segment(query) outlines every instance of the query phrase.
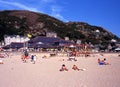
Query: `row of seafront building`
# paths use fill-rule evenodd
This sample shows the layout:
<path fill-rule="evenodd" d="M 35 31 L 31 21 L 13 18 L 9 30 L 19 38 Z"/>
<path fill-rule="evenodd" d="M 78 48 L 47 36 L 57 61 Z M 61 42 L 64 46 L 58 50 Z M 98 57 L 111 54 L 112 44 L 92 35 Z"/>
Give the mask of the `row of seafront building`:
<path fill-rule="evenodd" d="M 14 35 L 5 35 L 4 38 L 4 43 L 2 43 L 1 47 L 5 48 L 6 49 L 17 49 L 17 50 L 22 48 L 25 49 L 29 49 L 27 48 L 31 49 L 46 48 L 54 48 L 59 46 L 63 46 L 65 44 L 72 44 L 74 43 L 68 40 L 70 39 L 66 38 L 66 40 L 62 39 L 58 37 L 57 38 L 57 34 L 52 32 L 53 33 L 47 33 L 46 36 L 40 36 L 30 39 L 30 38 L 26 36 Z"/>
<path fill-rule="evenodd" d="M 0 44 L 3 46 L 5 46 L 11 44 L 13 42 L 23 43 L 29 41 L 31 39 L 27 36 L 23 36 L 17 35 L 4 35 L 4 41 Z M 46 34 L 46 37 L 57 37 L 57 34 L 52 32 L 50 32 Z"/>
<path fill-rule="evenodd" d="M 67 37 L 65 37 L 65 40 L 58 37 L 57 38 L 57 34 L 52 32 L 50 32 L 45 35 L 47 36 L 39 36 L 32 39 L 30 39 L 30 38 L 26 36 L 14 35 L 5 35 L 4 38 L 4 43 L 1 44 L 1 48 L 2 47 L 9 49 L 17 49 L 17 50 L 21 48 L 28 49 L 28 48 L 31 49 L 46 48 L 52 48 L 61 47 L 68 44 L 75 44 L 74 42 L 68 40 L 70 39 Z M 116 47 L 117 51 L 120 49 L 120 43 L 116 43 L 117 49 Z M 76 44 L 82 44 L 81 43 L 81 42 L 79 39 Z M 111 45 L 109 45 L 108 47 L 108 51 L 110 49 L 112 49 Z"/>

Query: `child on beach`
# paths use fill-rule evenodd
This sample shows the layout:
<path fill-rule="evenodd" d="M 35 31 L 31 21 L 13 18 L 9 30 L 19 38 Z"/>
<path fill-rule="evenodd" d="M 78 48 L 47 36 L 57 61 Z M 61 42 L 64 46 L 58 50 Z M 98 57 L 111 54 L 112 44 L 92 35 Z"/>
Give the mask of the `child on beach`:
<path fill-rule="evenodd" d="M 35 55 L 31 55 L 31 62 L 33 62 L 34 56 Z"/>
<path fill-rule="evenodd" d="M 31 58 L 31 63 L 32 61 L 34 65 L 35 64 L 37 59 L 36 56 L 37 55 L 32 55 Z"/>
<path fill-rule="evenodd" d="M 61 71 L 68 71 L 68 70 L 65 65 L 66 64 L 63 64 L 60 70 Z"/>
<path fill-rule="evenodd" d="M 37 59 L 36 55 L 34 55 L 33 64 L 35 64 Z"/>

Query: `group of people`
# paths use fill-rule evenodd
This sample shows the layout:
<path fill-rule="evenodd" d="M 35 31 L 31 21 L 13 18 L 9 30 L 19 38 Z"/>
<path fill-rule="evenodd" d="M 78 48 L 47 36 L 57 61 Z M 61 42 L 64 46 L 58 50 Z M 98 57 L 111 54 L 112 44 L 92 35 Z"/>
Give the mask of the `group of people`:
<path fill-rule="evenodd" d="M 101 65 L 110 65 L 110 63 L 106 62 L 106 58 L 105 57 L 102 61 L 99 57 L 98 59 L 98 64 Z M 83 71 L 87 69 L 82 69 L 78 68 L 78 66 L 74 64 L 72 67 L 72 69 L 78 71 L 80 70 Z M 64 63 L 59 71 L 68 71 L 68 69 Z"/>
<path fill-rule="evenodd" d="M 23 55 L 22 56 L 22 60 L 25 64 L 30 57 L 31 61 L 31 63 L 32 61 L 34 65 L 35 64 L 37 59 L 36 55 L 32 55 L 30 56 L 27 50 L 25 50 Z"/>
<path fill-rule="evenodd" d="M 25 50 L 24 53 L 21 58 L 24 63 L 26 63 L 29 58 L 29 54 L 27 50 Z"/>
<path fill-rule="evenodd" d="M 106 58 L 102 59 L 102 61 L 99 57 L 98 60 L 98 64 L 101 65 L 109 65 L 111 64 L 106 62 Z"/>
<path fill-rule="evenodd" d="M 72 67 L 73 70 L 78 71 L 80 70 L 83 71 L 86 69 L 82 69 L 78 68 L 78 66 L 74 64 Z M 68 71 L 68 69 L 64 63 L 59 71 Z"/>

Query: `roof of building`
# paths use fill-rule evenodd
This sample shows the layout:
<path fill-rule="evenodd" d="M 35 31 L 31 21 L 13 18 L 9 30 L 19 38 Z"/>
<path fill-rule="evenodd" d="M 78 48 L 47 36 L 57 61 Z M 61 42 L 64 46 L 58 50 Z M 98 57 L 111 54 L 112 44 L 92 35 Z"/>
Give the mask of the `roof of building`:
<path fill-rule="evenodd" d="M 73 44 L 73 42 L 67 41 L 64 40 L 64 39 L 52 37 L 51 37 L 40 36 L 36 37 L 28 41 L 28 43 L 26 42 L 27 43 L 27 47 L 30 48 L 53 48 L 57 47 L 61 45 L 69 44 Z M 25 43 L 17 43 L 19 42 L 15 43 L 17 42 L 13 42 L 9 45 L 5 46 L 5 48 L 23 48 L 24 44 Z"/>
<path fill-rule="evenodd" d="M 21 48 L 25 45 L 23 44 L 25 43 L 13 42 L 12 43 L 2 48 L 10 49 L 9 48 L 15 49 L 16 48 Z"/>
<path fill-rule="evenodd" d="M 47 43 L 52 44 L 56 42 L 63 43 L 67 44 L 68 42 L 68 44 L 73 42 L 68 41 L 65 41 L 64 39 L 53 37 L 47 37 L 43 36 L 39 36 L 37 37 L 36 37 L 28 41 L 28 43 L 40 43 L 47 44 L 45 43 L 49 44 Z"/>

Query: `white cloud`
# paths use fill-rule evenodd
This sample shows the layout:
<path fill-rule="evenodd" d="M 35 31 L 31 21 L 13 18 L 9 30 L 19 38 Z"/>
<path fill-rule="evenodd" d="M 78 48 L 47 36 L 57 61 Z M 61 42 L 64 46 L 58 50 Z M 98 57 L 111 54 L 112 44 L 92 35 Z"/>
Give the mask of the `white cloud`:
<path fill-rule="evenodd" d="M 58 6 L 52 6 L 51 9 L 52 13 L 51 11 L 51 15 L 63 21 L 67 22 L 68 20 L 65 19 L 61 14 L 62 8 Z"/>
<path fill-rule="evenodd" d="M 52 12 L 57 13 L 61 12 L 62 8 L 59 6 L 52 6 L 51 8 Z"/>
<path fill-rule="evenodd" d="M 42 0 L 39 2 L 43 1 L 41 2 L 43 3 L 37 3 L 40 4 L 35 7 L 41 6 L 38 8 L 33 7 L 35 6 L 31 7 L 24 4 L 22 4 L 18 2 L 13 2 L 0 0 L 0 3 L 6 5 L 10 6 L 8 7 L 12 6 L 17 7 L 14 9 L 20 8 L 24 10 L 28 10 L 36 12 L 44 12 L 42 13 L 47 12 L 45 13 L 49 12 L 51 13 L 48 13 L 48 14 L 61 20 L 66 22 L 67 20 L 61 15 L 62 9 L 62 7 L 57 5 L 56 6 L 56 2 L 55 4 L 56 0 Z M 37 9 L 42 9 L 40 10 L 39 10 Z M 44 9 L 47 8 L 49 9 Z M 40 11 L 42 10 L 43 10 L 44 11 Z"/>
<path fill-rule="evenodd" d="M 15 7 L 21 8 L 26 10 L 35 11 L 33 12 L 38 12 L 40 11 L 35 8 L 31 7 L 29 7 L 27 6 L 17 2 L 12 2 L 4 1 L 0 1 L 0 3 L 8 5 L 17 6 Z"/>

